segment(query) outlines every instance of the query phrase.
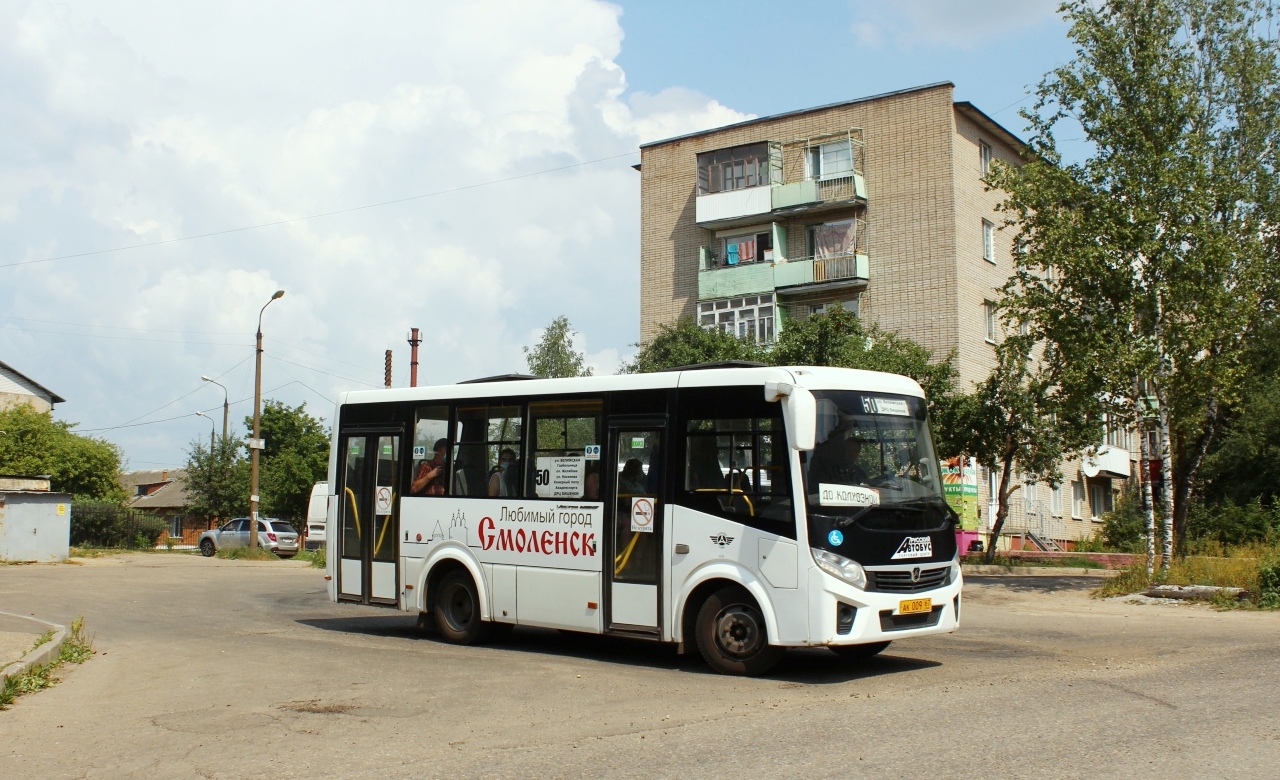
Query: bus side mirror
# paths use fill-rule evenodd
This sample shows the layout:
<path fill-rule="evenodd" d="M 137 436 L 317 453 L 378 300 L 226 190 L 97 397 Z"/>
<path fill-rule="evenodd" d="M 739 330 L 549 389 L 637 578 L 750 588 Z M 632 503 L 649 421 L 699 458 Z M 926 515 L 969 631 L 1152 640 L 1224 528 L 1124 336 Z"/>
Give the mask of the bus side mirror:
<path fill-rule="evenodd" d="M 770 402 L 781 402 L 789 446 L 801 451 L 812 451 L 816 443 L 816 399 L 808 389 L 781 382 L 766 382 L 764 389 L 765 401 Z"/>

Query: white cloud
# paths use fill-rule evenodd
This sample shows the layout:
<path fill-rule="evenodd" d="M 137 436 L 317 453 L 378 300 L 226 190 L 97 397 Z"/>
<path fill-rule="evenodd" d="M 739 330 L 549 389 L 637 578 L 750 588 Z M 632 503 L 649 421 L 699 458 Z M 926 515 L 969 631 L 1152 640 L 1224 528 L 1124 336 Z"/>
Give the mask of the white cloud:
<path fill-rule="evenodd" d="M 0 268 L 0 357 L 70 400 L 58 412 L 90 429 L 220 407 L 221 392 L 198 381 L 201 373 L 219 377 L 232 393 L 234 420 L 247 415 L 252 387 L 252 341 L 259 311 L 276 288 L 288 291 L 264 313 L 264 388 L 327 416 L 336 391 L 382 380 L 383 349 L 395 349 L 397 385 L 408 376 L 407 328 L 424 328 L 421 376 L 441 383 L 524 369 L 523 346 L 557 315 L 568 315 L 596 372 L 611 373 L 638 333 L 638 176 L 630 169 L 638 143 L 748 118 L 704 96 L 679 88 L 629 96 L 617 59 L 622 39 L 617 8 L 589 0 L 506 3 L 252 3 L 241 0 L 205 7 L 159 2 L 53 4 L 39 0 L 0 8 L 0 72 L 0 104 L 14 126 L 0 141 L 0 265 L 193 236 L 401 199 L 401 203 L 247 231 L 49 263 Z M 195 419 L 109 432 L 139 465 L 176 463 L 207 423 Z"/>
<path fill-rule="evenodd" d="M 961 3 L 950 0 L 912 0 L 908 2 L 887 3 L 857 0 L 853 4 L 853 19 L 849 28 L 857 45 L 878 49 L 891 45 L 904 50 L 939 47 L 971 50 L 991 43 L 1009 34 L 1056 19 L 1060 0 L 987 0 L 981 4 Z"/>

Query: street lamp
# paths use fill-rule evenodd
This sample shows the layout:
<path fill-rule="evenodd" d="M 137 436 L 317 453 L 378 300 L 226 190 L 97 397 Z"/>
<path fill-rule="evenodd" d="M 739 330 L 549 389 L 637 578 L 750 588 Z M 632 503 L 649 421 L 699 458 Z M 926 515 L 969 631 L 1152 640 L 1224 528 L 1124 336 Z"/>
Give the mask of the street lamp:
<path fill-rule="evenodd" d="M 213 419 L 211 418 L 202 411 L 197 410 L 194 415 L 203 417 L 209 421 L 211 425 L 210 442 L 210 454 L 212 455 L 214 447 L 214 441 L 216 425 Z"/>
<path fill-rule="evenodd" d="M 253 426 L 252 437 L 249 442 L 251 458 L 250 515 L 249 546 L 251 550 L 257 548 L 257 530 L 259 495 L 259 452 L 264 447 L 260 437 L 261 376 L 262 348 L 262 331 L 261 326 L 263 313 L 269 304 L 284 295 L 286 291 L 282 289 L 275 292 L 260 310 L 256 338 L 256 357 Z"/>
<path fill-rule="evenodd" d="M 223 421 L 222 436 L 225 441 L 228 432 L 229 397 L 225 386 L 208 376 L 202 375 L 200 380 L 217 385 L 223 390 L 224 394 Z"/>

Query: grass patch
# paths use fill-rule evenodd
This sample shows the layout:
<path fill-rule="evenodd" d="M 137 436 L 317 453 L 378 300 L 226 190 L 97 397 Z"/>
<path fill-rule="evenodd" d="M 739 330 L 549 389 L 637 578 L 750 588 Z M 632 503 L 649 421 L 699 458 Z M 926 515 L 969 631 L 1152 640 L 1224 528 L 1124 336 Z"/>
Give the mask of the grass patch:
<path fill-rule="evenodd" d="M 280 560 L 277 556 L 269 550 L 261 547 L 233 547 L 218 550 L 215 555 L 219 558 L 233 560 L 273 561 Z"/>
<path fill-rule="evenodd" d="M 130 549 L 122 548 L 80 547 L 73 546 L 69 548 L 69 557 L 90 558 L 98 558 L 121 554 L 135 551 Z"/>
<path fill-rule="evenodd" d="M 1280 608 L 1280 545 L 1249 544 L 1230 547 L 1218 546 L 1211 550 L 1215 555 L 1191 555 L 1172 561 L 1167 573 L 1161 571 L 1158 560 L 1153 574 L 1148 578 L 1145 557 L 1140 557 L 1116 577 L 1104 583 L 1096 593 L 1100 596 L 1115 596 L 1141 592 L 1153 585 L 1195 585 L 1242 588 L 1250 594 L 1250 600 L 1239 603 L 1224 597 L 1214 601 L 1220 606 L 1250 605 L 1270 609 Z"/>
<path fill-rule="evenodd" d="M 93 654 L 92 643 L 84 634 L 83 617 L 77 617 L 72 623 L 70 629 L 57 657 L 47 664 L 31 668 L 23 674 L 5 678 L 0 690 L 0 710 L 7 709 L 17 697 L 49 687 L 59 680 L 53 675 L 63 663 L 82 663 Z M 35 641 L 33 650 L 52 640 L 53 632 L 48 631 Z"/>
<path fill-rule="evenodd" d="M 301 550 L 295 558 L 296 560 L 307 561 L 312 568 L 324 569 L 326 566 L 326 550 L 324 545 L 314 550 Z"/>

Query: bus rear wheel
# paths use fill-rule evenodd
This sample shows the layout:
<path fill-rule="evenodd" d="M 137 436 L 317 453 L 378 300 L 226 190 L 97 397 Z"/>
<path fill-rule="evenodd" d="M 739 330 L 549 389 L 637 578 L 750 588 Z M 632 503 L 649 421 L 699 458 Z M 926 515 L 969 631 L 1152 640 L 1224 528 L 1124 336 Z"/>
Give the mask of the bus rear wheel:
<path fill-rule="evenodd" d="M 714 671 L 724 674 L 754 676 L 766 673 L 778 663 L 785 652 L 784 648 L 768 644 L 767 629 L 762 615 L 753 598 L 740 587 L 726 587 L 712 594 L 699 609 L 696 622 L 696 642 L 701 655 Z"/>
<path fill-rule="evenodd" d="M 478 593 L 470 575 L 464 571 L 454 571 L 444 576 L 439 585 L 439 592 L 435 599 L 434 611 L 436 626 L 445 640 L 455 644 L 470 645 L 483 641 L 487 634 L 487 625 L 482 621 Z"/>
<path fill-rule="evenodd" d="M 843 658 L 854 659 L 866 659 L 877 655 L 889 647 L 891 641 L 881 641 L 881 642 L 853 645 L 830 645 L 829 649 L 837 655 Z"/>

